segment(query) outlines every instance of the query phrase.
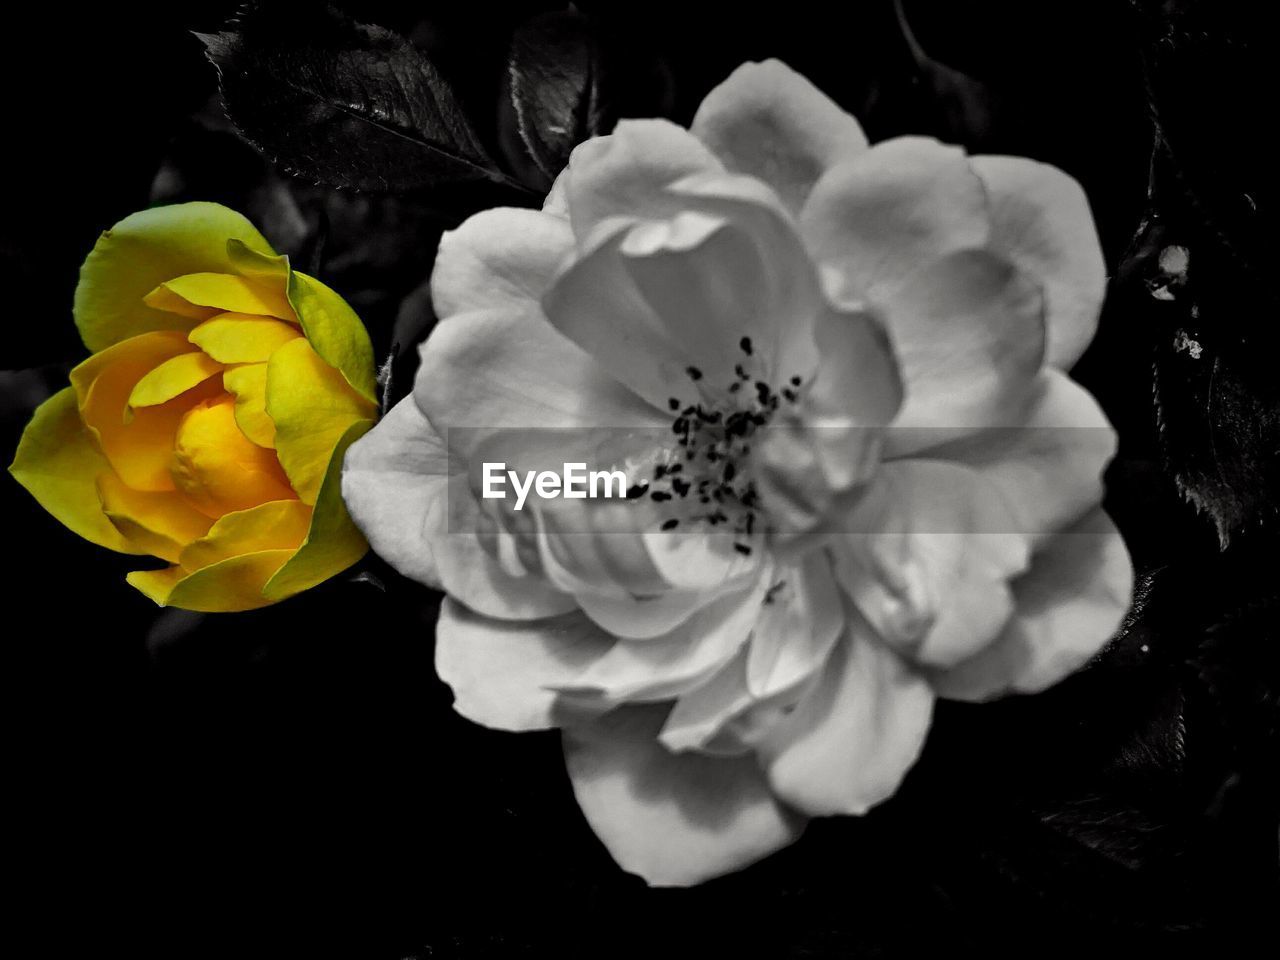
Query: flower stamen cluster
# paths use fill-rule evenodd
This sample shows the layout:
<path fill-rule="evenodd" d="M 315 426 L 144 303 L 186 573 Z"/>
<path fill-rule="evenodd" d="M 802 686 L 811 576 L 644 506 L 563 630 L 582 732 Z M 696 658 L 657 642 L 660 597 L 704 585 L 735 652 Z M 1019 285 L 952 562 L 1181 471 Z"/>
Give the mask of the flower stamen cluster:
<path fill-rule="evenodd" d="M 668 398 L 668 408 L 676 414 L 671 426 L 679 450 L 655 467 L 651 479 L 633 488 L 636 496 L 648 495 L 654 502 L 685 501 L 695 502 L 703 509 L 662 521 L 661 530 L 676 530 L 681 524 L 704 523 L 714 528 L 726 523 L 736 536 L 734 549 L 746 557 L 753 553 L 752 537 L 769 531 L 767 521 L 763 523 L 759 491 L 750 471 L 751 442 L 758 430 L 766 427 L 783 402 L 793 405 L 800 401 L 801 376 L 793 375 L 784 389 L 777 391 L 763 378 L 753 378 L 741 361 L 734 366 L 735 378 L 724 391 L 735 402 L 731 409 L 705 408 L 701 402 L 686 404 L 677 397 Z M 743 336 L 738 345 L 748 364 L 755 351 L 750 337 Z M 687 377 L 696 384 L 704 378 L 701 369 L 691 366 L 686 369 Z M 747 384 L 753 388 L 749 393 L 742 390 Z"/>

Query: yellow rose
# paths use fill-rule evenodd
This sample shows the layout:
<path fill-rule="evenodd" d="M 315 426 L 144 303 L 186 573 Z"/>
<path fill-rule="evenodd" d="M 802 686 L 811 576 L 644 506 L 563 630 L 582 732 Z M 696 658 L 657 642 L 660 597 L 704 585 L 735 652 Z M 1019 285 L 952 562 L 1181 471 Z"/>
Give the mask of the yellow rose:
<path fill-rule="evenodd" d="M 310 588 L 355 563 L 368 546 L 347 515 L 340 493 L 341 464 L 347 447 L 373 425 L 377 412 L 372 349 L 362 322 L 338 295 L 315 279 L 293 270 L 244 217 L 215 203 L 187 203 L 134 213 L 103 234 L 81 268 L 74 306 L 76 325 L 92 356 L 71 371 L 71 384 L 44 403 L 27 426 L 10 471 L 47 511 L 80 536 L 121 553 L 155 555 L 172 566 L 129 573 L 128 582 L 159 604 L 207 612 L 259 608 Z"/>

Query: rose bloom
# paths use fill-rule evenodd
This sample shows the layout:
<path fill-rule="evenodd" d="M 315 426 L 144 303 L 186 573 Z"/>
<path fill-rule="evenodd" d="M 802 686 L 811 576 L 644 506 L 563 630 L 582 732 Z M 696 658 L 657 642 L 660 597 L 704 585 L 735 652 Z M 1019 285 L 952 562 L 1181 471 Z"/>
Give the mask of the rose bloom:
<path fill-rule="evenodd" d="M 1094 400 L 1064 373 L 1092 338 L 1104 290 L 1104 265 L 1085 196 L 1062 171 L 1021 158 L 975 157 L 927 138 L 907 137 L 869 146 L 857 122 L 782 63 L 745 64 L 704 100 L 690 131 L 664 121 L 628 121 L 577 148 L 542 210 L 493 209 L 476 215 L 442 239 L 431 288 L 440 321 L 425 344 L 413 394 L 349 452 L 342 485 L 349 508 L 376 551 L 407 575 L 447 591 L 437 626 L 436 666 L 464 716 L 503 731 L 561 727 L 569 775 L 586 818 L 621 866 L 655 884 L 689 884 L 741 867 L 796 839 L 808 817 L 860 813 L 891 796 L 921 751 L 937 696 L 973 700 L 1042 690 L 1084 664 L 1116 629 L 1129 603 L 1132 570 L 1123 542 L 1101 510 L 1101 472 L 1114 452 L 1115 435 Z M 521 512 L 477 494 L 481 460 L 526 469 L 577 461 L 627 472 L 635 499 L 530 499 Z"/>
<path fill-rule="evenodd" d="M 157 603 L 206 612 L 258 608 L 309 588 L 353 564 L 368 548 L 347 514 L 340 493 L 340 467 L 348 445 L 372 426 L 377 412 L 371 345 L 360 320 L 337 294 L 316 280 L 294 271 L 244 217 L 214 203 L 188 203 L 134 213 L 103 234 L 82 266 L 74 307 L 77 327 L 92 356 L 71 371 L 71 384 L 40 406 L 25 431 L 10 471 L 50 513 L 78 535 L 115 551 L 161 557 L 170 567 L 129 573 L 128 582 Z"/>

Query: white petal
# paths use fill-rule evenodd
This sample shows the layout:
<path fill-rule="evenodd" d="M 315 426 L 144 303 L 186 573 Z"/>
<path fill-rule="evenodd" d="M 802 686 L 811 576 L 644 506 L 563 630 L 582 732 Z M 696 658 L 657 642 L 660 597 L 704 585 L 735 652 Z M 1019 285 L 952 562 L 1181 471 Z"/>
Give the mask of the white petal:
<path fill-rule="evenodd" d="M 861 814 L 891 796 L 919 754 L 931 722 L 933 695 L 926 681 L 872 635 L 868 624 L 852 625 L 845 637 L 837 644 L 818 684 L 767 737 L 759 753 L 773 790 L 785 802 L 810 816 Z"/>
<path fill-rule="evenodd" d="M 482 546 L 477 534 L 480 524 L 478 510 L 462 474 L 452 474 L 443 441 L 410 397 L 401 401 L 372 430 L 350 448 L 343 469 L 343 496 L 351 515 L 377 554 L 406 576 L 435 588 L 442 588 L 471 607 L 492 616 L 519 619 L 555 615 L 575 608 L 573 599 L 538 579 L 508 575 Z"/>
<path fill-rule="evenodd" d="M 984 251 L 965 251 L 936 260 L 915 272 L 882 303 L 887 324 L 902 370 L 906 394 L 904 403 L 886 437 L 886 457 L 905 456 L 935 444 L 939 436 L 953 438 L 964 429 L 1021 425 L 1036 390 L 1044 352 L 1043 302 L 1039 287 L 1013 266 Z"/>
<path fill-rule="evenodd" d="M 668 215 L 672 212 L 670 198 L 663 192 L 666 186 L 688 175 L 724 170 L 718 160 L 688 131 L 666 120 L 621 120 L 610 135 L 590 139 L 576 147 L 570 157 L 565 191 L 570 219 L 574 233 L 580 243 L 597 233 L 602 224 L 619 217 L 625 220 Z"/>
<path fill-rule="evenodd" d="M 606 653 L 614 641 L 583 616 L 574 614 L 532 621 L 497 620 L 472 611 L 450 597 L 442 603 L 436 634 L 435 668 L 440 678 L 452 688 L 457 712 L 478 723 L 498 729 L 515 731 L 547 729 L 558 725 L 557 694 L 549 687 L 566 683 Z"/>
<path fill-rule="evenodd" d="M 444 319 L 472 310 L 537 304 L 563 261 L 573 250 L 573 234 L 565 220 L 542 212 L 510 208 L 497 208 L 483 211 L 471 217 L 456 229 L 443 234 L 432 272 L 431 287 L 433 306 L 438 317 Z"/>
<path fill-rule="evenodd" d="M 342 474 L 342 492 L 349 514 L 365 535 L 375 553 L 408 578 L 438 588 L 440 584 L 438 561 L 432 543 L 446 507 L 449 460 L 446 447 L 409 396 L 393 407 L 371 431 L 348 447 Z"/>
<path fill-rule="evenodd" d="M 658 319 L 667 338 L 679 347 L 682 357 L 702 371 L 708 386 L 725 388 L 736 380 L 733 364 L 746 359 L 738 349 L 738 340 L 745 334 L 759 337 L 762 330 L 777 324 L 779 314 L 764 280 L 768 277 L 766 260 L 746 232 L 734 229 L 726 219 L 687 210 L 668 221 L 644 224 L 634 228 L 620 246 L 624 265 L 638 291 Z"/>
<path fill-rule="evenodd" d="M 745 644 L 757 619 L 768 580 L 763 576 L 741 589 L 722 593 L 664 636 L 639 640 L 623 640 L 562 690 L 581 695 L 599 695 L 615 703 L 640 700 L 653 701 L 676 696 L 705 682 Z"/>
<path fill-rule="evenodd" d="M 665 409 L 668 398 L 693 399 L 699 392 L 686 371 L 690 363 L 680 345 L 671 340 L 659 319 L 633 282 L 620 251 L 630 225 L 625 225 L 616 232 L 596 239 L 555 281 L 541 302 L 546 316 L 557 331 L 584 351 L 602 368 L 657 409 Z"/>
<path fill-rule="evenodd" d="M 415 397 L 420 408 L 464 461 L 495 430 L 516 428 L 555 434 L 555 428 L 646 426 L 664 427 L 666 423 L 654 410 L 602 370 L 590 357 L 555 331 L 533 306 L 519 310 L 475 312 L 457 315 L 437 325 L 422 349 L 422 361 L 415 380 Z"/>
<path fill-rule="evenodd" d="M 1103 497 L 1102 473 L 1114 454 L 1118 438 L 1093 396 L 1057 369 L 1047 368 L 1042 372 L 1023 425 L 977 432 L 964 440 L 930 449 L 928 456 L 958 461 L 979 471 L 1000 488 L 1016 517 L 1017 529 L 1037 538 L 1051 536 L 1095 507 Z"/>
<path fill-rule="evenodd" d="M 555 179 L 544 201 L 542 212 L 558 217 L 567 221 L 569 217 L 568 202 L 568 191 L 569 169 L 567 165 Z"/>
<path fill-rule="evenodd" d="M 896 416 L 904 395 L 896 359 L 883 327 L 875 316 L 864 310 L 827 307 L 816 323 L 816 341 L 821 360 L 812 383 L 785 387 L 799 394 L 798 405 L 784 404 L 753 441 L 752 464 L 762 501 L 769 505 L 770 518 L 779 537 L 789 538 L 817 528 L 845 512 L 858 487 L 871 477 L 879 462 L 882 443 L 882 427 Z"/>
<path fill-rule="evenodd" d="M 977 156 L 970 161 L 986 187 L 992 224 L 990 247 L 1036 278 L 1045 290 L 1048 333 L 1046 361 L 1064 371 L 1070 367 L 1093 339 L 1106 287 L 1105 262 L 1086 196 L 1076 180 L 1055 167 L 1020 157 Z"/>
<path fill-rule="evenodd" d="M 586 499 L 572 500 L 561 498 L 528 504 L 538 521 L 539 550 L 545 569 L 558 571 L 564 578 L 563 588 L 576 593 L 587 592 L 621 600 L 655 595 L 669 587 L 652 561 L 641 530 L 641 518 L 648 515 L 648 504 L 642 501 Z"/>
<path fill-rule="evenodd" d="M 884 317 L 863 308 L 827 305 L 815 325 L 815 339 L 820 357 L 815 380 L 806 393 L 805 417 L 819 424 L 860 427 L 887 425 L 893 420 L 903 400 L 904 390 L 899 363 Z"/>
<path fill-rule="evenodd" d="M 725 725 L 751 707 L 755 700 L 747 686 L 748 648 L 743 648 L 704 683 L 682 695 L 678 698 L 661 731 L 659 739 L 669 749 L 676 752 L 693 749 L 702 749 L 715 738 Z M 738 748 L 733 753 L 746 753 L 749 749 L 744 745 L 735 744 Z"/>
<path fill-rule="evenodd" d="M 703 684 L 680 695 L 659 737 L 672 750 L 694 749 L 727 755 L 750 752 L 786 711 L 804 696 L 809 684 L 826 663 L 833 645 L 843 633 L 845 618 L 827 555 L 820 550 L 809 553 L 802 564 L 777 572 L 747 646 Z"/>
<path fill-rule="evenodd" d="M 723 399 L 740 363 L 753 377 L 767 381 L 796 374 L 808 376 L 818 356 L 813 341 L 813 321 L 823 303 L 816 271 L 790 219 L 770 190 L 752 179 L 719 173 L 685 177 L 662 192 L 669 208 L 649 211 L 651 219 L 625 222 L 588 240 L 580 258 L 558 276 L 542 301 L 549 321 L 619 379 L 664 412 L 671 397 L 686 405 L 706 396 Z M 741 346 L 744 336 L 752 342 L 750 355 Z"/>
<path fill-rule="evenodd" d="M 701 530 L 687 531 L 648 531 L 644 537 L 654 563 L 666 581 L 674 589 L 699 590 L 717 593 L 761 576 L 761 568 L 768 563 L 766 550 L 754 550 L 750 555 L 743 555 L 735 547 L 743 538 L 735 533 L 718 533 Z"/>
<path fill-rule="evenodd" d="M 815 183 L 825 171 L 842 160 L 851 158 L 867 149 L 867 140 L 856 120 L 804 78 L 777 60 L 743 64 L 703 100 L 690 130 L 712 149 L 729 170 L 757 177 L 773 187 L 792 211 L 798 211 Z"/>
<path fill-rule="evenodd" d="M 755 698 L 763 699 L 792 688 L 820 669 L 844 627 L 845 620 L 839 592 L 832 574 L 831 561 L 824 551 L 811 551 L 800 564 L 778 571 L 751 636 L 746 676 L 748 689 Z"/>
<path fill-rule="evenodd" d="M 974 470 L 945 461 L 905 460 L 884 465 L 874 487 L 848 518 L 850 532 L 831 541 L 838 577 L 843 588 L 880 635 L 897 653 L 918 664 L 950 666 L 987 646 L 1002 630 L 1014 608 L 1008 581 L 1028 570 L 1030 539 L 1017 528 L 1013 514 L 997 486 Z"/>
<path fill-rule="evenodd" d="M 657 709 L 619 711 L 589 730 L 565 731 L 564 740 L 566 761 L 577 799 L 589 824 L 621 867 L 656 886 L 687 886 L 742 868 L 797 839 L 805 822 L 775 800 L 752 757 L 713 758 L 691 753 L 671 754 L 655 738 L 665 710 Z"/>
<path fill-rule="evenodd" d="M 651 560 L 642 532 L 652 526 L 658 505 L 649 500 L 624 497 L 627 486 L 642 479 L 628 465 L 633 447 L 645 448 L 670 435 L 670 429 L 636 430 L 606 426 L 551 429 L 547 427 L 489 430 L 467 450 L 468 482 L 485 519 L 490 551 L 505 558 L 509 570 L 536 574 L 565 593 L 598 592 L 611 596 L 653 595 L 670 588 Z M 549 472 L 558 476 L 567 465 L 576 465 L 581 488 L 573 496 L 540 497 L 533 487 L 522 503 L 515 489 L 518 479 Z M 605 496 L 586 496 L 589 471 L 622 472 L 621 482 L 606 485 Z M 489 497 L 496 480 L 498 497 Z M 462 431 L 454 431 L 455 445 Z"/>
<path fill-rule="evenodd" d="M 667 635 L 721 594 L 703 590 L 668 590 L 660 594 L 637 597 L 617 597 L 596 593 L 583 592 L 576 595 L 576 599 L 583 612 L 612 635 L 632 640 L 644 640 Z"/>
<path fill-rule="evenodd" d="M 913 268 L 953 252 L 982 246 L 990 233 L 984 188 L 961 150 L 926 138 L 910 137 L 885 141 L 828 171 L 814 187 L 800 216 L 802 236 L 819 262 L 836 270 L 841 300 L 855 300 L 900 283 Z"/>
<path fill-rule="evenodd" d="M 464 477 L 455 473 L 450 477 L 447 496 L 448 514 L 435 529 L 427 528 L 434 537 L 432 547 L 438 557 L 441 584 L 446 592 L 482 614 L 505 619 L 525 619 L 556 615 L 574 609 L 573 598 L 543 579 L 516 569 L 505 569 L 496 552 L 486 549 L 481 513 Z"/>
<path fill-rule="evenodd" d="M 1130 605 L 1133 579 L 1132 565 L 1122 537 L 1100 508 L 1064 532 L 1049 540 L 1033 559 L 1032 569 L 1013 584 L 1017 610 L 1003 634 L 980 654 L 932 677 L 938 695 L 959 700 L 986 700 L 1008 693 L 1035 693 L 1053 685 L 1085 664 L 1117 631 Z"/>
<path fill-rule="evenodd" d="M 761 263 L 760 277 L 737 277 L 739 283 L 754 285 L 767 305 L 750 327 L 742 322 L 728 344 L 729 352 L 737 354 L 739 337 L 744 333 L 754 337 L 755 351 L 746 368 L 765 375 L 776 387 L 793 374 L 807 375 L 816 365 L 819 358 L 815 342 L 814 322 L 825 306 L 817 270 L 799 232 L 796 222 L 774 191 L 753 177 L 727 174 L 699 174 L 679 180 L 667 189 L 689 208 L 726 219 L 736 231 L 751 238 Z"/>
<path fill-rule="evenodd" d="M 681 181 L 671 187 L 689 206 L 671 219 L 635 225 L 620 247 L 624 263 L 640 294 L 653 310 L 669 340 L 681 347 L 684 356 L 704 372 L 703 391 L 722 394 L 736 381 L 735 366 L 740 364 L 753 378 L 772 382 L 795 374 L 808 375 L 818 358 L 813 344 L 813 320 L 823 304 L 816 271 L 792 223 L 771 193 L 749 179 L 706 175 Z M 750 340 L 749 350 L 741 346 L 744 336 Z"/>

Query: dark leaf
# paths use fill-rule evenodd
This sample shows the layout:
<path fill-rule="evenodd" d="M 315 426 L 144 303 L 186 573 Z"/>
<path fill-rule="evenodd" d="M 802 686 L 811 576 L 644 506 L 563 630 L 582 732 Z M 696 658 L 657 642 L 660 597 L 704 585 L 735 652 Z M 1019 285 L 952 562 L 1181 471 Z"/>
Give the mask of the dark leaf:
<path fill-rule="evenodd" d="M 387 191 L 434 187 L 476 180 L 507 181 L 506 176 L 487 153 L 444 78 L 428 60 L 400 36 L 382 28 L 353 22 L 330 9 L 283 23 L 278 16 L 252 12 L 228 32 L 199 36 L 218 70 L 227 113 L 241 134 L 283 170 L 319 183 L 358 190 Z"/>
<path fill-rule="evenodd" d="M 377 354 L 384 355 L 398 339 L 407 358 L 417 362 L 413 347 L 425 333 L 425 327 L 412 339 L 402 339 L 392 329 L 401 302 L 429 273 L 440 232 L 461 220 L 479 197 L 463 197 L 463 188 L 437 193 L 368 194 L 317 186 L 281 174 L 233 131 L 215 97 L 210 105 L 177 129 L 169 154 L 154 182 L 150 199 L 155 205 L 209 199 L 239 211 L 256 224 L 276 250 L 341 293 L 361 317 L 369 331 Z M 395 391 L 412 385 L 413 366 L 396 369 Z"/>
<path fill-rule="evenodd" d="M 996 98 L 986 85 L 964 73 L 931 57 L 922 46 L 911 27 L 902 0 L 895 0 L 894 5 L 899 29 L 915 68 L 913 83 L 916 97 L 920 99 L 919 110 L 932 115 L 934 130 L 948 140 L 972 147 L 981 145 L 990 137 Z"/>
<path fill-rule="evenodd" d="M 419 347 L 437 321 L 432 302 L 429 277 L 408 293 L 400 303 L 391 331 L 389 355 L 384 368 L 389 375 L 383 394 L 383 410 L 389 410 L 411 393 L 419 363 Z"/>
<path fill-rule="evenodd" d="M 1265 319 L 1271 314 L 1269 285 L 1247 269 L 1220 232 L 1204 219 L 1204 210 L 1166 144 L 1159 144 L 1152 165 L 1150 209 L 1119 272 L 1119 281 L 1133 308 L 1129 313 L 1153 338 L 1154 395 L 1161 456 L 1183 497 L 1213 523 L 1222 545 L 1244 530 L 1275 523 L 1280 485 L 1280 390 L 1272 373 L 1279 340 Z"/>
<path fill-rule="evenodd" d="M 1151 113 L 1156 125 L 1146 219 L 1120 275 L 1147 293 L 1135 319 L 1154 334 L 1155 388 L 1162 454 L 1183 495 L 1214 523 L 1222 543 L 1258 527 L 1273 529 L 1280 516 L 1280 387 L 1273 376 L 1280 332 L 1273 320 L 1280 298 L 1273 276 L 1280 245 L 1276 221 L 1275 179 L 1265 125 L 1257 122 L 1257 101 L 1240 91 L 1269 88 L 1274 71 L 1265 16 L 1257 5 L 1239 2 L 1201 3 L 1188 0 L 1134 0 Z"/>
<path fill-rule="evenodd" d="M 590 22 L 574 10 L 548 12 L 534 17 L 519 27 L 513 36 L 506 81 L 513 123 L 504 123 L 503 148 L 516 167 L 525 167 L 525 177 L 546 187 L 564 167 L 575 145 L 606 130 L 613 118 L 607 115 L 610 106 L 602 91 L 606 76 L 603 68 L 602 45 Z M 529 171 L 525 151 L 534 168 Z"/>

